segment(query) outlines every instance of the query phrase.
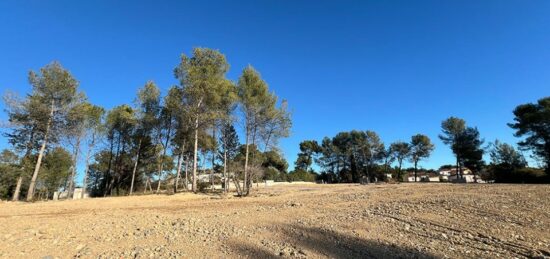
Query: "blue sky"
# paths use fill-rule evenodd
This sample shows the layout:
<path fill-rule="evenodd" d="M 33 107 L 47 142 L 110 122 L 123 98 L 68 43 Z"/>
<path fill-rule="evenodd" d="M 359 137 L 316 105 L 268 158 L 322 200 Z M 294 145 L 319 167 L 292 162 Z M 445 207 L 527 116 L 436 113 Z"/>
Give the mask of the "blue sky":
<path fill-rule="evenodd" d="M 226 55 L 231 67 L 228 77 L 235 80 L 247 64 L 253 65 L 281 98 L 287 99 L 293 112 L 292 136 L 280 144 L 290 164 L 295 160 L 299 142 L 305 139 L 321 139 L 341 131 L 370 129 L 378 132 L 386 143 L 398 140 L 409 140 L 412 134 L 425 133 L 436 143 L 436 150 L 430 159 L 420 164 L 433 169 L 454 160 L 451 151 L 438 140 L 441 121 L 450 116 L 457 116 L 465 119 L 469 125 L 478 127 L 485 141 L 497 139 L 511 143 L 518 142 L 507 124 L 513 120 L 512 111 L 518 104 L 534 101 L 550 94 L 550 1 L 396 1 L 95 1 L 0 1 L 0 90 L 10 89 L 23 94 L 30 90 L 26 74 L 56 59 L 74 74 L 93 103 L 110 108 L 119 104 L 133 102 L 137 88 L 152 79 L 164 90 L 176 83 L 172 71 L 179 61 L 179 56 L 198 46 L 218 49 Z M 0 137 L 0 148 L 7 147 L 6 140 Z"/>

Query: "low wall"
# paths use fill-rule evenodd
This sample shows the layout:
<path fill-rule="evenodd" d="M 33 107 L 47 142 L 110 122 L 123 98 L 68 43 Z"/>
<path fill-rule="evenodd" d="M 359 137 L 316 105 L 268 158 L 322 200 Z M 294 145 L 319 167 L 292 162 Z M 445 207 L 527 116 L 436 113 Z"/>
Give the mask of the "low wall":
<path fill-rule="evenodd" d="M 290 182 L 276 182 L 272 180 L 266 180 L 268 181 L 258 182 L 253 182 L 252 184 L 252 188 L 258 188 L 275 186 L 292 185 L 313 184 L 317 184 L 313 182 L 298 181 Z M 229 190 L 235 190 L 237 189 L 235 184 L 232 180 L 229 184 Z M 220 184 L 214 184 L 213 188 L 219 190 L 223 189 L 222 185 Z M 188 185 L 188 190 L 192 190 L 192 185 L 190 182 Z M 241 187 L 241 189 L 244 184 L 243 180 L 239 183 Z M 211 188 L 213 187 L 208 187 Z"/>

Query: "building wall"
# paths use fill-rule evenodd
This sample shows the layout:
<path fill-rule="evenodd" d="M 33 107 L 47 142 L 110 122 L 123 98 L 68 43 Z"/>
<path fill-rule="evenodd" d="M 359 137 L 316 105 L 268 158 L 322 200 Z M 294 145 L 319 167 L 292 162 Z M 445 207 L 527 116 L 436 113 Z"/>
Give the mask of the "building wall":
<path fill-rule="evenodd" d="M 430 182 L 440 182 L 440 178 L 438 177 L 429 177 Z"/>
<path fill-rule="evenodd" d="M 435 176 L 437 177 L 429 177 L 429 182 L 439 182 L 440 180 L 439 181 L 439 176 Z M 408 182 L 414 182 L 414 176 L 409 176 L 407 179 Z M 421 182 L 422 180 L 422 178 L 426 178 L 427 177 L 417 176 L 417 182 Z"/>
<path fill-rule="evenodd" d="M 469 175 L 464 175 L 461 177 L 465 179 L 467 183 L 471 183 L 475 182 L 475 179 L 473 174 L 467 174 Z M 448 177 L 449 181 L 452 181 L 456 179 L 460 179 L 456 176 L 458 175 L 453 175 Z"/>

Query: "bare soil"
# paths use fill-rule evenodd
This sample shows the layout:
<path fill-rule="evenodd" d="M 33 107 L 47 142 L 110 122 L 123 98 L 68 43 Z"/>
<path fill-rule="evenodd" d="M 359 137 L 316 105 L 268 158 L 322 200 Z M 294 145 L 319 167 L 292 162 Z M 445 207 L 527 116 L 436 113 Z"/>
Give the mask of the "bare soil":
<path fill-rule="evenodd" d="M 313 258 L 324 257 L 337 258 L 496 258 L 550 257 L 550 185 L 419 184 L 348 185 L 307 185 L 277 186 L 256 189 L 251 197 L 241 198 L 216 194 L 199 194 L 153 195 L 50 202 L 24 203 L 0 202 L 0 258 L 215 258 L 251 257 L 256 258 L 290 257 Z"/>

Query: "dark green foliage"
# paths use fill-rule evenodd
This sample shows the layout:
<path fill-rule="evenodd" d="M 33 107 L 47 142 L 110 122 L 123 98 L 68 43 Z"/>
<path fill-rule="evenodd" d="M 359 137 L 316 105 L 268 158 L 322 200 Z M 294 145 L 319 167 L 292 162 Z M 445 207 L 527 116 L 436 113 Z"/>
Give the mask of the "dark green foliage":
<path fill-rule="evenodd" d="M 480 137 L 479 132 L 477 128 L 467 127 L 465 121 L 459 118 L 451 117 L 442 122 L 441 126 L 443 134 L 438 137 L 446 144 L 449 145 L 456 157 L 456 168 L 460 175 L 462 174 L 462 167 L 466 166 L 475 173 L 481 172 L 484 166 L 484 162 L 482 158 L 484 151 L 481 146 L 484 141 Z"/>
<path fill-rule="evenodd" d="M 517 144 L 524 149 L 527 149 L 532 151 L 534 155 L 541 159 L 545 164 L 547 174 L 550 175 L 550 97 L 541 98 L 537 103 L 531 103 L 519 105 L 513 112 L 515 116 L 514 121 L 516 122 L 508 124 L 510 127 L 516 130 L 515 135 L 517 137 L 526 137 Z"/>
<path fill-rule="evenodd" d="M 287 179 L 289 182 L 298 181 L 314 182 L 316 179 L 318 175 L 314 173 L 309 172 L 301 169 L 296 169 L 288 174 Z"/>
<path fill-rule="evenodd" d="M 229 123 L 224 123 L 221 129 L 221 132 L 219 140 L 220 143 L 218 153 L 218 159 L 223 161 L 224 157 L 224 153 L 226 155 L 228 160 L 234 159 L 237 154 L 240 145 L 238 136 L 236 131 L 233 125 Z"/>
<path fill-rule="evenodd" d="M 9 144 L 12 145 L 15 151 L 19 152 L 27 150 L 37 150 L 40 146 L 40 140 L 43 139 L 43 134 L 40 124 L 45 123 L 41 114 L 33 112 L 34 108 L 38 105 L 34 100 L 30 98 L 26 100 L 18 100 L 14 97 L 10 95 L 6 95 L 4 98 L 5 100 L 6 110 L 8 117 L 8 121 L 12 126 L 11 130 L 3 133 L 3 134 L 7 139 Z"/>
<path fill-rule="evenodd" d="M 66 188 L 67 180 L 70 173 L 72 162 L 72 156 L 68 151 L 59 147 L 46 151 L 41 168 L 41 172 L 38 176 L 36 190 L 51 198 L 54 192 Z M 0 199 L 6 199 L 11 198 L 15 189 L 18 177 L 22 174 L 22 168 L 28 168 L 23 174 L 24 181 L 21 190 L 24 194 L 32 173 L 32 167 L 37 159 L 35 155 L 25 158 L 21 162 L 17 155 L 5 149 L 0 155 Z"/>
<path fill-rule="evenodd" d="M 249 163 L 252 165 L 260 165 L 263 163 L 264 159 L 263 155 L 261 151 L 259 151 L 258 147 L 255 145 L 250 144 L 249 147 Z M 246 153 L 246 145 L 239 145 L 239 150 L 237 154 L 233 160 L 239 163 L 244 164 Z"/>
<path fill-rule="evenodd" d="M 408 158 L 410 154 L 411 150 L 409 143 L 398 141 L 399 142 L 395 142 L 390 145 L 390 151 L 398 162 L 398 169 L 397 179 L 402 180 L 403 178 L 402 169 L 401 171 L 402 166 L 402 162 Z"/>
<path fill-rule="evenodd" d="M 12 195 L 15 188 L 17 179 L 20 173 L 19 158 L 16 154 L 11 151 L 7 150 L 3 150 L 0 154 L 0 199 L 9 199 Z"/>
<path fill-rule="evenodd" d="M 490 181 L 494 181 L 498 183 L 541 183 L 550 182 L 544 171 L 539 169 L 527 167 L 527 163 L 523 155 L 512 146 L 505 143 L 501 143 L 498 140 L 491 144 L 491 148 L 489 152 L 491 159 L 491 163 L 488 167 L 486 172 L 483 176 L 483 178 Z"/>
<path fill-rule="evenodd" d="M 116 152 L 117 147 L 112 154 L 109 149 L 103 150 L 96 154 L 94 163 L 90 165 L 90 170 L 88 180 L 88 185 L 91 190 L 91 195 L 94 196 L 117 195 L 128 192 L 131 184 L 131 176 L 133 168 L 133 154 L 125 150 Z M 140 175 L 153 175 L 156 171 L 157 167 L 156 160 L 152 159 L 150 163 L 145 163 L 140 169 Z M 145 180 L 145 179 L 141 177 L 136 179 L 136 186 L 142 186 Z"/>
<path fill-rule="evenodd" d="M 439 135 L 440 140 L 445 144 L 450 146 L 456 158 L 456 168 L 458 172 L 460 172 L 461 164 L 461 160 L 460 153 L 456 153 L 457 150 L 455 148 L 459 137 L 464 131 L 466 127 L 466 124 L 464 120 L 459 118 L 454 117 L 450 117 L 441 123 L 441 127 L 443 134 Z"/>
<path fill-rule="evenodd" d="M 288 163 L 280 153 L 276 151 L 272 150 L 263 153 L 263 157 L 262 168 L 264 168 L 264 175 L 263 180 L 286 181 L 287 177 Z"/>
<path fill-rule="evenodd" d="M 543 170 L 536 168 L 521 168 L 512 172 L 510 176 L 508 177 L 502 177 L 500 178 L 500 182 L 504 182 L 525 183 L 547 183 L 549 182 L 547 176 Z"/>
<path fill-rule="evenodd" d="M 306 166 L 310 167 L 309 161 L 313 160 L 322 170 L 316 179 L 325 183 L 372 181 L 379 181 L 387 179 L 389 175 L 393 175 L 393 179 L 402 179 L 401 168 L 403 161 L 410 157 L 416 164 L 420 159 L 428 157 L 434 147 L 427 136 L 419 134 L 412 137 L 411 144 L 399 141 L 386 148 L 378 135 L 372 131 L 360 131 L 355 130 L 348 132 L 341 132 L 332 138 L 325 137 L 322 141 L 320 145 L 314 141 L 305 141 L 300 144 L 301 151 L 296 162 L 296 171 L 303 170 Z M 398 167 L 392 169 L 391 165 L 396 159 L 398 163 Z M 414 151 L 414 159 L 411 157 Z"/>
<path fill-rule="evenodd" d="M 54 192 L 65 189 L 72 164 L 72 155 L 66 150 L 60 147 L 57 147 L 46 151 L 44 157 L 41 168 L 41 173 L 38 175 L 36 187 L 36 191 L 42 193 L 50 198 L 52 197 Z M 22 194 L 26 194 L 26 189 L 32 173 L 32 167 L 37 159 L 36 155 L 32 155 L 25 157 L 20 161 L 16 155 L 10 151 L 4 150 L 0 155 L 0 198 L 5 199 L 11 198 L 15 189 L 19 175 L 23 175 L 23 182 L 21 188 Z M 21 171 L 24 167 L 24 172 Z"/>
<path fill-rule="evenodd" d="M 25 150 L 25 157 L 29 157 L 34 152 L 38 153 L 27 194 L 27 200 L 32 201 L 45 151 L 51 149 L 51 145 L 57 143 L 70 134 L 69 112 L 75 107 L 79 105 L 85 98 L 83 94 L 78 92 L 78 81 L 73 77 L 69 71 L 65 69 L 57 62 L 53 62 L 41 68 L 39 72 L 30 71 L 28 79 L 33 91 L 22 100 L 18 100 L 9 96 L 5 97 L 9 121 L 12 128 L 10 132 L 6 134 L 9 143 L 13 145 L 17 151 L 21 151 Z"/>
<path fill-rule="evenodd" d="M 264 154 L 263 155 L 263 160 L 262 165 L 265 169 L 271 167 L 277 169 L 279 172 L 287 174 L 288 164 L 284 157 L 278 152 L 273 150 L 262 153 Z"/>
<path fill-rule="evenodd" d="M 263 152 L 259 151 L 255 145 L 249 145 L 249 163 L 252 169 L 251 174 L 254 180 L 263 180 L 286 181 L 287 177 L 288 164 L 284 157 L 278 152 L 274 150 Z M 238 179 L 243 180 L 244 176 L 241 170 L 245 160 L 246 150 L 246 146 L 242 144 L 239 148 L 239 152 L 230 163 L 240 165 L 238 168 L 234 168 Z"/>
<path fill-rule="evenodd" d="M 62 148 L 58 147 L 48 151 L 45 155 L 41 173 L 38 179 L 37 189 L 45 191 L 49 194 L 50 198 L 53 194 L 53 193 L 61 188 L 66 186 L 68 176 L 69 176 L 72 163 L 72 157 L 70 153 L 66 150 Z"/>
<path fill-rule="evenodd" d="M 502 143 L 497 140 L 493 143 L 491 143 L 491 149 L 489 152 L 492 164 L 499 164 L 509 168 L 522 168 L 527 166 L 527 163 L 523 155 L 519 152 L 512 146 L 506 143 Z"/>
<path fill-rule="evenodd" d="M 411 147 L 410 160 L 414 163 L 415 182 L 417 179 L 417 168 L 419 161 L 425 158 L 428 158 L 435 147 L 431 142 L 430 138 L 427 136 L 422 134 L 418 134 L 411 137 L 411 144 L 410 142 Z"/>
<path fill-rule="evenodd" d="M 475 128 L 468 127 L 459 135 L 452 147 L 454 154 L 460 154 L 460 158 L 459 162 L 463 165 L 471 170 L 475 173 L 480 172 L 485 164 L 483 160 L 483 155 L 484 151 L 481 145 L 485 142 L 480 139 L 479 131 Z"/>
<path fill-rule="evenodd" d="M 511 169 L 503 165 L 489 165 L 487 172 L 483 177 L 488 180 L 492 180 L 497 183 L 549 183 L 548 178 L 544 170 L 536 168 L 515 168 Z"/>
<path fill-rule="evenodd" d="M 134 132 L 137 121 L 135 116 L 135 112 L 129 105 L 122 105 L 114 108 L 107 114 L 106 124 L 107 132 L 107 138 L 109 149 L 107 164 L 103 169 L 104 176 L 102 184 L 104 186 L 103 195 L 110 195 L 113 193 L 113 189 L 116 188 L 118 194 L 123 182 L 129 180 L 133 167 L 132 159 L 135 152 L 131 152 L 134 141 L 132 133 Z"/>
<path fill-rule="evenodd" d="M 314 156 L 320 152 L 321 148 L 317 142 L 318 141 L 312 140 L 305 140 L 307 141 L 302 141 L 300 144 L 300 152 L 297 159 L 295 163 L 295 167 L 298 169 L 304 170 L 305 171 L 309 171 L 311 166 L 312 165 L 314 160 Z"/>
<path fill-rule="evenodd" d="M 383 165 L 383 170 L 384 174 L 386 174 L 390 173 L 389 171 L 391 164 L 395 161 L 395 157 L 391 149 L 391 145 L 390 147 L 385 148 L 381 154 Z"/>
<path fill-rule="evenodd" d="M 311 142 L 305 142 L 308 143 L 304 150 L 310 151 L 312 158 L 322 169 L 319 179 L 323 181 L 331 183 L 336 182 L 358 182 L 361 178 L 365 177 L 370 180 L 379 179 L 379 173 L 376 169 L 376 162 L 385 161 L 386 155 L 386 150 L 379 136 L 374 131 L 358 131 L 354 130 L 349 132 L 340 132 L 335 137 L 331 138 L 326 137 L 322 140 L 321 145 Z M 302 156 L 298 158 L 297 165 L 303 164 L 309 160 L 309 153 L 302 151 Z M 298 171 L 302 168 L 297 167 Z"/>
<path fill-rule="evenodd" d="M 209 182 L 198 182 L 198 191 L 201 192 L 205 192 L 207 190 L 211 187 L 211 183 Z"/>
<path fill-rule="evenodd" d="M 264 173 L 263 180 L 272 180 L 278 182 L 288 181 L 288 174 L 284 173 L 273 167 L 268 167 L 264 169 Z"/>
<path fill-rule="evenodd" d="M 442 122 L 441 125 L 442 130 L 443 134 L 439 135 L 439 137 L 445 145 L 453 145 L 460 134 L 465 130 L 466 126 L 466 124 L 464 120 L 459 118 L 453 117 L 449 117 L 449 118 Z"/>

